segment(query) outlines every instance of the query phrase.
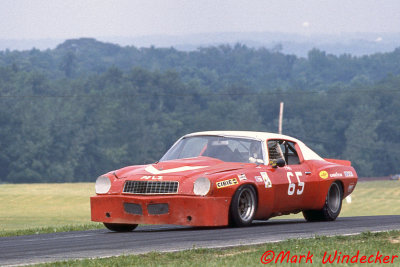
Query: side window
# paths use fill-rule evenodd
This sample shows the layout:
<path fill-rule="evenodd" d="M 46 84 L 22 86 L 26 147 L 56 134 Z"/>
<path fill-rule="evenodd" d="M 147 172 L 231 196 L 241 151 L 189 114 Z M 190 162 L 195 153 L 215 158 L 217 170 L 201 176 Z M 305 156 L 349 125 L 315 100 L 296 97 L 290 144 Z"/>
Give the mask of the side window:
<path fill-rule="evenodd" d="M 287 165 L 291 165 L 300 164 L 300 161 L 297 152 L 295 148 L 295 143 L 289 141 L 281 140 L 269 140 L 268 143 L 268 149 L 270 164 L 275 164 L 277 160 L 281 158 L 284 159 Z"/>
<path fill-rule="evenodd" d="M 269 140 L 267 144 L 268 148 L 269 160 L 269 164 L 274 165 L 278 159 L 284 159 L 284 155 L 278 140 Z"/>
<path fill-rule="evenodd" d="M 291 165 L 300 164 L 300 162 L 299 157 L 295 148 L 295 143 L 291 142 L 286 142 L 286 146 L 287 146 L 285 155 L 285 159 L 288 165 Z"/>

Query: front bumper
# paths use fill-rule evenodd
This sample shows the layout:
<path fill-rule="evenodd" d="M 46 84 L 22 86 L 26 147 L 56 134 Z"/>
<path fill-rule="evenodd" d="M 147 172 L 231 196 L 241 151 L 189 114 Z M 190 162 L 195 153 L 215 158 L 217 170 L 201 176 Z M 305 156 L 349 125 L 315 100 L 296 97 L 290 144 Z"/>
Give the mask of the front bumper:
<path fill-rule="evenodd" d="M 169 224 L 199 226 L 223 226 L 228 225 L 228 217 L 230 202 L 230 197 L 211 197 L 189 196 L 181 196 L 177 195 L 171 196 L 141 196 L 137 195 L 133 196 L 119 195 L 98 195 L 90 198 L 91 202 L 91 220 L 98 222 L 113 223 L 136 224 Z"/>

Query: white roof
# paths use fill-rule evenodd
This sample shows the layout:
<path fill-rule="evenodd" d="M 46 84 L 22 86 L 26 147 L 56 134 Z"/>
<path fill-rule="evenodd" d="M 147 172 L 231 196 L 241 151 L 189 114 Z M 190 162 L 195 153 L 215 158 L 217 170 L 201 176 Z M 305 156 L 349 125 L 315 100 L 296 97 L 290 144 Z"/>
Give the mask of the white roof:
<path fill-rule="evenodd" d="M 288 136 L 280 134 L 265 132 L 241 131 L 205 131 L 203 132 L 197 132 L 185 135 L 184 137 L 204 135 L 230 136 L 235 137 L 241 137 L 257 139 L 263 141 L 274 139 L 282 139 L 286 140 L 291 141 L 298 144 L 300 148 L 304 158 L 304 160 L 325 160 L 322 158 L 308 147 L 301 141 L 295 138 Z"/>

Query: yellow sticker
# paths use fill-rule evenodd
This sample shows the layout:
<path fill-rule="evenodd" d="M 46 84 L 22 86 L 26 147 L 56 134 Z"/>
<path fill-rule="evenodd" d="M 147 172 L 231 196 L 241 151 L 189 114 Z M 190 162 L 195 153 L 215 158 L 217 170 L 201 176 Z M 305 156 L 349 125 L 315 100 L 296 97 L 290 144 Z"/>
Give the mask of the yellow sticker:
<path fill-rule="evenodd" d="M 234 178 L 232 179 L 226 180 L 217 182 L 217 184 L 216 182 L 217 188 L 221 188 L 230 186 L 238 184 L 238 182 L 236 178 Z"/>
<path fill-rule="evenodd" d="M 328 178 L 329 175 L 327 171 L 321 171 L 319 174 L 319 176 L 323 179 L 324 179 Z"/>

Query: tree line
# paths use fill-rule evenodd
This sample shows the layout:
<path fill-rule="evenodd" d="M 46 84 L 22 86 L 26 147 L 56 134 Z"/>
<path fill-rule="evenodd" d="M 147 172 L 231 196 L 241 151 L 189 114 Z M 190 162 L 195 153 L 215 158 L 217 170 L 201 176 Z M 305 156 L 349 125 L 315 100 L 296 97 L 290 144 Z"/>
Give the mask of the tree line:
<path fill-rule="evenodd" d="M 334 56 L 315 49 L 310 51 L 306 59 L 263 49 L 254 49 L 238 44 L 234 46 L 205 47 L 191 52 L 178 51 L 174 49 L 122 47 L 89 39 L 67 40 L 54 49 L 22 51 L 0 51 L 0 182 L 18 183 L 27 182 L 59 182 L 92 181 L 102 173 L 128 165 L 150 163 L 158 160 L 176 139 L 186 133 L 205 130 L 247 130 L 277 132 L 279 102 L 285 102 L 283 133 L 299 138 L 324 157 L 350 159 L 361 176 L 382 176 L 400 172 L 398 165 L 400 157 L 400 126 L 398 112 L 400 106 L 400 49 L 387 53 L 358 57 L 348 55 Z"/>

